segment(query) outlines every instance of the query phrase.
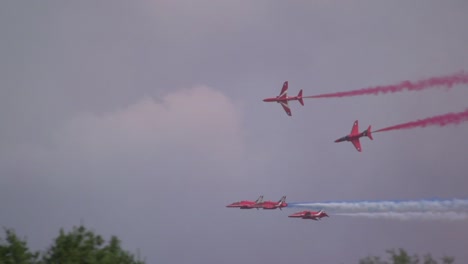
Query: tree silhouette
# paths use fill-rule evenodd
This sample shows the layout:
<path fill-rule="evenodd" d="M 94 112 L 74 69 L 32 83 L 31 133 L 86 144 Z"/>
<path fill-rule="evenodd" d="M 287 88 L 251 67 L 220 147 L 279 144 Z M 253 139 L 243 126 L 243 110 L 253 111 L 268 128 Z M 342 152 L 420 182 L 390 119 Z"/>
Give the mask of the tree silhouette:
<path fill-rule="evenodd" d="M 386 251 L 389 256 L 389 261 L 382 260 L 379 256 L 369 256 L 364 258 L 359 261 L 359 264 L 439 264 L 436 259 L 435 259 L 429 254 L 424 255 L 423 262 L 420 262 L 420 257 L 417 255 L 410 256 L 404 249 L 400 248 L 398 250 L 392 249 Z M 443 256 L 441 260 L 440 264 L 450 264 L 454 263 L 454 257 Z"/>
<path fill-rule="evenodd" d="M 38 252 L 31 252 L 28 248 L 26 241 L 19 239 L 13 230 L 9 229 L 5 229 L 5 243 L 0 244 L 0 264 L 144 264 L 144 262 L 136 259 L 134 255 L 122 249 L 120 240 L 116 236 L 112 236 L 108 244 L 100 235 L 96 235 L 93 231 L 87 230 L 84 226 L 74 227 L 74 229 L 68 233 L 61 229 L 58 236 L 47 250 L 41 254 Z"/>
<path fill-rule="evenodd" d="M 0 247 L 0 263 L 5 264 L 33 264 L 38 263 L 37 261 L 39 256 L 39 252 L 31 252 L 29 249 L 25 240 L 21 240 L 12 229 L 4 228 L 5 234 L 5 242 L 2 238 L 0 241 L 1 242 Z"/>

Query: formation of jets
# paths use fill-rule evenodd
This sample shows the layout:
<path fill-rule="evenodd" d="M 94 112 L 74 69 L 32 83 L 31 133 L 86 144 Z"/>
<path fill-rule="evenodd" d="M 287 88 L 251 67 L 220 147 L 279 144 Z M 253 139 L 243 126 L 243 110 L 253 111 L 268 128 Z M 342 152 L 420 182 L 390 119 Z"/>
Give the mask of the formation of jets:
<path fill-rule="evenodd" d="M 268 210 L 275 209 L 279 208 L 281 211 L 281 208 L 286 207 L 287 207 L 287 203 L 285 201 L 287 196 L 283 196 L 280 200 L 276 202 L 272 201 L 263 201 L 263 195 L 261 195 L 257 200 L 253 201 L 244 200 L 236 202 L 233 203 L 226 206 L 226 207 L 230 208 L 251 209 L 266 209 Z"/>
<path fill-rule="evenodd" d="M 263 195 L 261 195 L 255 201 L 245 200 L 240 201 L 232 203 L 225 207 L 231 208 L 248 209 L 252 209 L 256 208 L 257 210 L 260 209 L 268 210 L 281 209 L 288 206 L 286 202 L 286 196 L 282 196 L 280 200 L 276 202 L 272 201 L 263 201 Z M 319 220 L 324 217 L 330 217 L 322 210 L 317 212 L 313 211 L 306 211 L 298 212 L 288 216 L 288 217 L 295 218 L 308 219 L 315 220 Z"/>
<path fill-rule="evenodd" d="M 263 195 L 260 195 L 256 201 L 243 200 L 227 205 L 228 208 L 251 209 L 261 209 L 268 210 L 281 209 L 288 206 L 286 202 L 286 196 L 283 196 L 278 202 L 270 201 L 263 201 Z M 302 105 L 304 105 L 302 88 L 299 92 L 297 96 L 288 96 L 288 81 L 285 81 L 278 96 L 270 98 L 265 98 L 263 102 L 275 102 L 281 104 L 281 105 L 288 116 L 292 116 L 291 110 L 287 102 L 297 100 Z M 367 137 L 372 140 L 373 140 L 370 124 L 366 131 L 359 133 L 359 129 L 358 120 L 356 120 L 353 125 L 350 134 L 335 140 L 337 142 L 349 141 L 353 144 L 357 151 L 361 152 L 362 150 L 360 142 L 360 137 Z M 318 211 L 305 211 L 297 212 L 288 216 L 288 217 L 293 218 L 308 219 L 317 221 L 324 217 L 329 217 L 329 215 L 322 210 Z"/>
<path fill-rule="evenodd" d="M 288 81 L 285 81 L 279 95 L 275 97 L 271 98 L 267 98 L 262 101 L 267 102 L 275 102 L 280 103 L 284 110 L 288 116 L 292 116 L 290 108 L 287 101 L 297 100 L 302 105 L 304 105 L 302 92 L 302 88 L 299 92 L 297 96 L 290 97 L 287 95 L 288 91 Z M 359 139 L 361 137 L 366 136 L 373 140 L 371 133 L 371 126 L 366 130 L 361 133 L 359 133 L 358 125 L 358 121 L 356 120 L 353 126 L 350 134 L 339 139 L 335 140 L 335 142 L 350 141 L 360 153 L 362 150 Z"/>

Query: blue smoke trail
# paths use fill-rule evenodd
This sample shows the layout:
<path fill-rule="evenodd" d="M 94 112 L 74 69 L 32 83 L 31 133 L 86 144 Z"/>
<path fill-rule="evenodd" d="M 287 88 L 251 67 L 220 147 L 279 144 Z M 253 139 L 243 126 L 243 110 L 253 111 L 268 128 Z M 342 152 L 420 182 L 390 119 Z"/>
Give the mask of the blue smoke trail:
<path fill-rule="evenodd" d="M 308 208 L 312 210 L 325 210 L 326 212 L 337 213 L 361 213 L 368 212 L 366 213 L 387 212 L 431 212 L 464 211 L 468 211 L 468 199 L 452 199 L 448 200 L 436 199 L 432 199 L 428 200 L 410 200 L 366 201 L 338 201 L 316 202 L 288 203 L 288 207 L 297 208 Z"/>

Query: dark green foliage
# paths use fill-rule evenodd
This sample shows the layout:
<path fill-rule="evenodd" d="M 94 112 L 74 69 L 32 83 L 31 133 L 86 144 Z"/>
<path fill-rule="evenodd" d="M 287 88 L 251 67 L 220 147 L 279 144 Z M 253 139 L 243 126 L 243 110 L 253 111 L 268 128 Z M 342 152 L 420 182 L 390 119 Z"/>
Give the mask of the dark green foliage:
<path fill-rule="evenodd" d="M 424 255 L 421 262 L 420 256 L 416 255 L 410 256 L 406 251 L 400 248 L 401 249 L 395 250 L 394 249 L 385 251 L 389 254 L 389 260 L 387 261 L 382 260 L 380 257 L 374 256 L 369 256 L 360 260 L 358 264 L 440 264 L 454 264 L 454 258 L 445 256 L 440 260 L 443 262 L 439 262 L 435 259 L 429 254 Z"/>
<path fill-rule="evenodd" d="M 442 263 L 445 264 L 453 264 L 454 262 L 454 257 L 451 257 L 446 256 L 442 257 Z"/>
<path fill-rule="evenodd" d="M 26 242 L 17 238 L 14 231 L 6 229 L 6 244 L 0 244 L 0 264 L 89 264 L 144 264 L 144 262 L 136 259 L 132 254 L 122 249 L 120 240 L 113 235 L 107 245 L 104 239 L 100 236 L 82 226 L 78 227 L 74 227 L 72 231 L 67 233 L 62 228 L 58 236 L 48 250 L 42 254 L 41 259 L 39 253 L 31 253 L 28 248 Z"/>
<path fill-rule="evenodd" d="M 31 264 L 38 263 L 37 260 L 40 254 L 36 252 L 34 253 L 29 251 L 26 241 L 18 238 L 14 231 L 10 229 L 4 229 L 5 233 L 5 239 L 0 239 L 0 264 Z"/>

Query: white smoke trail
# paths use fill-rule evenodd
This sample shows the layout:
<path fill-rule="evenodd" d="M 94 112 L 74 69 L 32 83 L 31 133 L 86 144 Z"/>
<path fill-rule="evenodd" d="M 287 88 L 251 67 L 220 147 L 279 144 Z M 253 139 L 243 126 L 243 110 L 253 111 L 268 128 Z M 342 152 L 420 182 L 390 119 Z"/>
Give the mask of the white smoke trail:
<path fill-rule="evenodd" d="M 358 201 L 354 202 L 348 201 L 328 202 L 310 203 L 292 203 L 288 204 L 288 207 L 296 207 L 309 208 L 318 210 L 322 209 L 326 211 L 340 213 L 378 212 L 386 212 L 390 211 L 399 212 L 429 212 L 442 211 L 459 211 L 463 210 L 468 211 L 468 199 L 439 200 L 435 199 L 432 200 L 384 201 Z"/>
<path fill-rule="evenodd" d="M 407 220 L 443 220 L 447 221 L 468 220 L 468 213 L 462 212 L 379 212 L 375 213 L 343 213 L 333 214 L 336 215 L 342 216 L 361 217 L 379 219 L 384 219 Z"/>

